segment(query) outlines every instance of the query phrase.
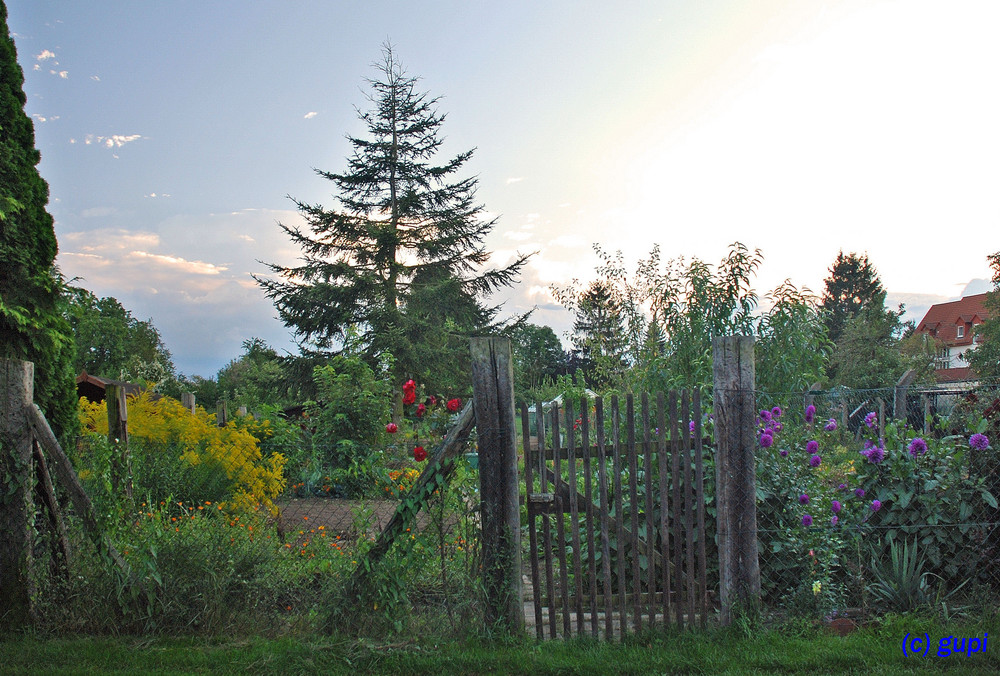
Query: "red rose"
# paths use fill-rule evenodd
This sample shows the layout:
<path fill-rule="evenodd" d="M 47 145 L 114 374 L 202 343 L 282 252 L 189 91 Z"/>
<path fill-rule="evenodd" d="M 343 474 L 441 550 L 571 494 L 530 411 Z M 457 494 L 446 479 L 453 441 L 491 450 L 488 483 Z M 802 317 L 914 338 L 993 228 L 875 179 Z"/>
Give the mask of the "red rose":
<path fill-rule="evenodd" d="M 436 405 L 437 401 L 435 397 L 430 395 L 429 400 L 429 405 L 432 407 Z"/>
<path fill-rule="evenodd" d="M 398 430 L 398 428 L 396 424 L 391 422 L 386 425 L 386 431 L 391 434 L 395 434 Z"/>
<path fill-rule="evenodd" d="M 412 390 L 405 390 L 402 402 L 405 405 L 409 405 L 414 403 L 415 399 L 415 392 Z"/>
<path fill-rule="evenodd" d="M 403 386 L 404 393 L 405 392 L 411 391 L 415 390 L 415 382 L 410 378 Z"/>
<path fill-rule="evenodd" d="M 422 403 L 417 406 L 416 414 L 418 417 L 422 417 L 425 414 L 426 410 L 426 406 Z"/>
<path fill-rule="evenodd" d="M 424 448 L 425 447 L 420 446 L 416 446 L 413 451 L 413 455 L 415 460 L 419 462 L 425 461 L 427 457 L 427 453 Z"/>
<path fill-rule="evenodd" d="M 461 401 L 459 398 L 455 398 L 448 401 L 446 406 L 448 411 L 453 412 L 458 411 L 461 405 Z"/>

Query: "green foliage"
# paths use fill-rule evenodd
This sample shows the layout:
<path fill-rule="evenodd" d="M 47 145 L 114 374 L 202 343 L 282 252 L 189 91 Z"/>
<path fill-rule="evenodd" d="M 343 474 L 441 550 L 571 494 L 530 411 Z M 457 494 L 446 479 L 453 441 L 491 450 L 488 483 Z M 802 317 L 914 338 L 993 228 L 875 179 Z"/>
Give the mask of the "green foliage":
<path fill-rule="evenodd" d="M 902 307 L 896 310 L 886 310 L 879 306 L 872 306 L 846 320 L 830 361 L 831 382 L 854 389 L 875 389 L 894 383 L 913 365 L 920 366 L 921 357 L 907 358 L 899 348 L 904 327 L 900 320 L 904 311 Z"/>
<path fill-rule="evenodd" d="M 313 432 L 314 469 L 347 470 L 348 474 L 343 478 L 372 485 L 374 477 L 370 474 L 371 457 L 385 440 L 387 423 L 391 417 L 392 392 L 384 376 L 380 377 L 359 358 L 338 356 L 332 359 L 328 366 L 318 368 L 313 372 L 320 400 L 308 407 L 307 411 Z M 349 493 L 362 487 L 351 486 Z"/>
<path fill-rule="evenodd" d="M 35 146 L 33 123 L 24 111 L 23 73 L 16 59 L 16 49 L 7 24 L 6 7 L 0 2 L 0 211 L 3 215 L 0 219 L 0 342 L 0 357 L 35 362 L 35 401 L 42 409 L 57 436 L 67 438 L 76 430 L 75 395 L 72 367 L 73 346 L 69 328 L 60 315 L 62 280 L 53 265 L 57 250 L 52 216 L 47 212 L 48 186 L 35 168 L 41 158 Z"/>
<path fill-rule="evenodd" d="M 832 345 L 827 338 L 827 331 L 817 307 L 816 300 L 807 289 L 799 290 L 787 280 L 767 296 L 772 307 L 760 317 L 756 329 L 755 359 L 757 366 L 755 375 L 757 389 L 768 392 L 795 392 L 809 389 L 813 384 L 822 380 L 826 364 Z"/>
<path fill-rule="evenodd" d="M 825 290 L 822 302 L 829 338 L 838 344 L 848 321 L 857 316 L 863 311 L 872 308 L 883 309 L 886 293 L 878 277 L 878 273 L 866 255 L 851 253 L 845 256 L 841 250 L 829 271 L 830 275 L 825 281 Z"/>
<path fill-rule="evenodd" d="M 434 110 L 436 100 L 416 91 L 418 79 L 406 75 L 389 45 L 385 45 L 376 80 L 370 78 L 372 110 L 359 113 L 368 133 L 366 138 L 349 137 L 354 150 L 345 173 L 317 172 L 334 184 L 339 210 L 296 202 L 307 224 L 305 228 L 282 226 L 285 232 L 303 251 L 303 264 L 296 267 L 268 266 L 277 277 L 255 277 L 267 295 L 275 302 L 280 318 L 302 338 L 321 350 L 336 350 L 361 356 L 372 367 L 387 353 L 398 353 L 394 374 L 397 381 L 420 374 L 434 379 L 434 372 L 423 373 L 427 358 L 444 365 L 455 352 L 452 336 L 468 335 L 471 321 L 478 329 L 498 308 L 480 308 L 478 299 L 513 282 L 528 256 L 520 256 L 505 268 L 481 271 L 489 256 L 482 243 L 497 221 L 484 219 L 484 208 L 476 202 L 476 178 L 456 179 L 473 152 L 464 152 L 440 164 L 433 164 L 442 143 L 440 130 L 445 118 Z M 447 300 L 448 312 L 432 305 Z"/>
<path fill-rule="evenodd" d="M 249 412 L 258 412 L 264 406 L 286 406 L 298 403 L 290 394 L 284 364 L 278 353 L 264 341 L 258 338 L 252 338 L 242 342 L 244 353 L 239 357 L 231 361 L 217 373 L 216 380 L 218 388 L 217 398 L 227 400 L 233 407 L 246 406 Z"/>
<path fill-rule="evenodd" d="M 978 343 L 974 349 L 964 353 L 964 357 L 980 378 L 987 380 L 996 381 L 1000 380 L 1000 251 L 987 257 L 993 272 L 992 280 L 994 287 L 987 296 L 986 305 L 991 315 L 989 319 L 975 327 L 975 336 Z"/>
<path fill-rule="evenodd" d="M 565 371 L 567 365 L 561 342 L 551 327 L 526 323 L 507 332 L 511 340 L 516 402 L 534 402 L 542 389 L 553 384 L 556 378 Z"/>
<path fill-rule="evenodd" d="M 159 333 L 150 320 L 144 321 L 137 319 L 113 297 L 100 298 L 84 288 L 68 287 L 69 301 L 65 314 L 73 333 L 76 349 L 73 365 L 74 371 L 78 373 L 84 370 L 96 376 L 145 384 L 151 383 L 155 388 L 173 376 L 174 368 L 169 351 L 165 347 Z"/>
<path fill-rule="evenodd" d="M 780 420 L 783 427 L 773 434 L 773 446 L 757 448 L 757 519 L 760 526 L 761 576 L 767 602 L 773 604 L 790 588 L 799 589 L 785 603 L 808 596 L 809 583 L 820 582 L 822 611 L 863 602 L 867 575 L 899 578 L 886 563 L 869 569 L 870 561 L 906 561 L 899 570 L 927 581 L 934 580 L 935 600 L 943 600 L 968 579 L 990 581 L 997 573 L 997 563 L 990 555 L 992 536 L 977 525 L 995 519 L 998 504 L 990 488 L 997 464 L 986 454 L 970 450 L 966 437 L 926 438 L 891 420 L 880 431 L 874 410 L 855 436 L 845 429 L 824 430 L 825 422 L 834 409 L 821 401 L 813 424 L 804 423 L 801 411 L 786 411 Z M 921 568 L 917 571 L 912 548 L 904 556 L 891 543 L 910 542 L 920 551 Z M 809 465 L 812 454 L 822 458 L 818 467 Z M 911 446 L 919 436 L 927 446 Z M 812 519 L 812 525 L 802 523 L 807 513 Z M 816 441 L 815 451 L 808 448 L 809 441 Z M 798 497 L 809 496 L 805 505 Z"/>

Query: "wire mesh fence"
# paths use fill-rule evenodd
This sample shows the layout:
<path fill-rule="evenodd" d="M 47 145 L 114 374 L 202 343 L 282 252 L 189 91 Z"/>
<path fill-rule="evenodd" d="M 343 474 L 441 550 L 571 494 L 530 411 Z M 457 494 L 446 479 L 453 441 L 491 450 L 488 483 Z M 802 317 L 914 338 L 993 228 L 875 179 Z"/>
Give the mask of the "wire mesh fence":
<path fill-rule="evenodd" d="M 469 615 L 479 612 L 475 590 L 479 573 L 479 509 L 477 477 L 470 461 L 460 456 L 447 482 L 435 487 L 411 523 L 375 567 L 366 571 L 368 583 L 362 591 L 350 586 L 383 528 L 406 501 L 420 473 L 419 464 L 383 456 L 355 475 L 353 489 L 323 473 L 315 481 L 288 479 L 276 459 L 294 454 L 299 449 L 271 447 L 265 456 L 259 446 L 200 442 L 189 444 L 132 437 L 127 451 L 99 434 L 80 437 L 72 450 L 81 485 L 93 503 L 99 532 L 105 534 L 121 561 L 119 565 L 72 506 L 59 511 L 66 524 L 62 534 L 40 509 L 35 513 L 32 576 L 37 593 L 32 606 L 43 625 L 60 631 L 202 633 L 230 632 L 274 635 L 331 628 L 349 632 L 403 627 L 428 622 L 459 627 L 473 625 Z"/>
<path fill-rule="evenodd" d="M 757 517 L 763 603 L 784 612 L 820 612 L 829 616 L 847 613 L 912 610 L 919 607 L 956 608 L 969 603 L 995 603 L 1000 571 L 997 546 L 1000 541 L 1000 459 L 989 439 L 997 428 L 1000 394 L 993 384 L 964 389 L 856 390 L 842 389 L 792 394 L 758 393 L 757 462 Z"/>

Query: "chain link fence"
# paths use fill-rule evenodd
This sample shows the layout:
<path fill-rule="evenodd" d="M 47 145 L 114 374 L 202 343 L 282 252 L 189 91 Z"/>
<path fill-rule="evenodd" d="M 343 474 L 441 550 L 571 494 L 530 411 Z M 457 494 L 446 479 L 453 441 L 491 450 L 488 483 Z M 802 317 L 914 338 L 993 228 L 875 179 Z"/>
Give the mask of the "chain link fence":
<path fill-rule="evenodd" d="M 81 486 L 92 502 L 97 529 L 88 529 L 85 516 L 68 504 L 57 486 L 61 527 L 57 527 L 51 512 L 36 504 L 31 575 L 35 592 L 32 606 L 41 625 L 56 631 L 96 633 L 210 633 L 275 635 L 331 629 L 349 633 L 451 626 L 457 632 L 476 624 L 479 568 L 479 494 L 474 455 L 460 456 L 449 476 L 420 505 L 415 518 L 376 565 L 364 566 L 377 537 L 404 503 L 426 463 L 408 461 L 382 449 L 351 477 L 350 486 L 333 478 L 334 472 L 303 475 L 286 462 L 303 449 L 248 443 L 243 439 L 165 441 L 132 435 L 127 448 L 98 434 L 81 436 L 70 450 Z M 365 588 L 352 587 L 352 581 L 364 567 Z"/>
<path fill-rule="evenodd" d="M 791 394 L 758 393 L 757 464 L 757 519 L 763 604 L 784 613 L 819 612 L 829 617 L 932 607 L 948 613 L 972 604 L 995 603 L 1000 573 L 1000 509 L 1000 462 L 996 446 L 1000 407 L 1000 390 L 993 383 L 964 389 L 924 388 L 864 390 L 838 389 Z"/>

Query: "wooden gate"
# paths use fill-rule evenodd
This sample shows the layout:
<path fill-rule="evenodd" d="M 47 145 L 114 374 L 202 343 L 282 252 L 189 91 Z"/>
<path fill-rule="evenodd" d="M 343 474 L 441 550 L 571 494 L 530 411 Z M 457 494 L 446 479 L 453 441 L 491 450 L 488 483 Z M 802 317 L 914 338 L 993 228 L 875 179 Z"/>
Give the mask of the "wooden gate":
<path fill-rule="evenodd" d="M 655 395 L 655 411 L 651 411 L 648 394 L 640 395 L 638 416 L 633 395 L 626 395 L 622 412 L 618 396 L 611 397 L 607 409 L 602 398 L 567 401 L 562 409 L 554 404 L 547 412 L 537 403 L 533 413 L 521 406 L 531 580 L 531 610 L 526 603 L 526 626 L 533 627 L 538 638 L 587 634 L 608 637 L 674 622 L 681 626 L 706 623 L 710 608 L 707 578 L 707 549 L 715 556 L 714 543 L 707 543 L 702 419 L 699 393 L 673 392 Z"/>

